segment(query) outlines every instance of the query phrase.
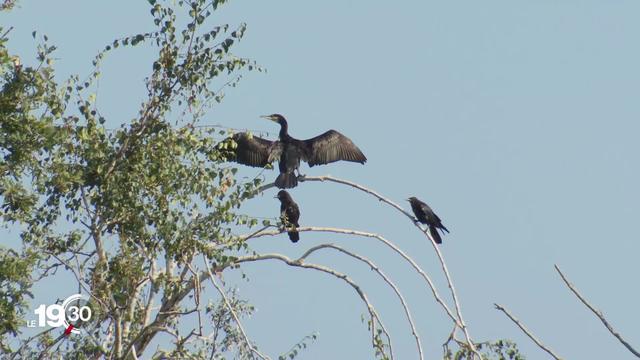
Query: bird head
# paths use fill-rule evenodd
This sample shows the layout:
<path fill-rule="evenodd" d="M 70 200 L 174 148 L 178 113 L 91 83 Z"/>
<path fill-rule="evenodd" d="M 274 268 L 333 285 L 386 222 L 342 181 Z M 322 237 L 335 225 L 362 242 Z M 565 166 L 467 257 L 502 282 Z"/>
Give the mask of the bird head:
<path fill-rule="evenodd" d="M 276 198 L 282 201 L 286 199 L 290 198 L 290 194 L 286 191 L 284 190 L 280 190 L 275 197 Z"/>
<path fill-rule="evenodd" d="M 282 125 L 284 121 L 285 123 L 286 121 L 283 115 L 277 114 L 272 114 L 270 115 L 264 115 L 260 117 L 263 118 L 264 118 L 272 121 Z"/>
<path fill-rule="evenodd" d="M 410 197 L 407 199 L 405 199 L 411 203 L 412 202 L 414 202 L 418 200 L 416 197 Z"/>

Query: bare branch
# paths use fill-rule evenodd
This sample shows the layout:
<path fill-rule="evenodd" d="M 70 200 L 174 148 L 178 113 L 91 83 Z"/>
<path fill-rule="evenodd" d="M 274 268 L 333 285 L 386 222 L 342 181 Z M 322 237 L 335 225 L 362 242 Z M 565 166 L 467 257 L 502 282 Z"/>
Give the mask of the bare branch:
<path fill-rule="evenodd" d="M 391 338 L 375 309 L 368 299 L 367 295 L 358 284 L 357 284 L 345 274 L 336 271 L 330 268 L 320 265 L 302 262 L 302 259 L 298 259 L 294 260 L 280 254 L 273 253 L 271 254 L 267 254 L 251 256 L 240 257 L 235 260 L 236 264 L 247 262 L 253 262 L 265 260 L 278 260 L 290 266 L 311 269 L 326 273 L 344 281 L 354 289 L 365 304 L 369 313 L 371 320 L 371 325 L 372 335 L 374 336 L 376 320 L 380 326 L 383 333 L 388 341 L 390 358 L 393 359 L 393 352 L 391 342 Z M 373 346 L 381 351 L 383 350 L 374 343 Z"/>
<path fill-rule="evenodd" d="M 31 337 L 24 341 L 22 345 L 11 355 L 10 360 L 12 360 L 17 357 L 15 356 L 21 355 L 21 353 L 26 346 L 32 341 L 37 338 L 41 336 L 49 333 L 55 329 L 56 328 L 50 328 L 48 329 L 43 331 Z"/>
<path fill-rule="evenodd" d="M 463 317 L 459 300 L 444 258 L 438 246 L 430 234 L 421 227 L 413 215 L 406 211 L 396 203 L 377 192 L 354 182 L 336 178 L 328 175 L 326 176 L 299 176 L 298 180 L 301 182 L 308 181 L 316 181 L 323 182 L 327 181 L 349 186 L 364 192 L 391 206 L 409 218 L 418 229 L 430 240 L 439 260 L 447 281 L 454 303 L 458 320 L 457 322 L 464 334 L 467 344 L 473 353 L 481 360 L 481 355 L 476 349 L 468 331 L 466 324 Z M 269 184 L 261 187 L 258 192 L 264 191 L 274 186 L 274 184 Z"/>
<path fill-rule="evenodd" d="M 122 325 L 122 321 L 120 313 L 121 311 L 117 310 L 115 311 L 114 322 L 115 329 L 114 334 L 115 337 L 113 354 L 114 354 L 116 358 L 120 358 L 122 353 L 123 342 Z"/>
<path fill-rule="evenodd" d="M 11 25 L 7 31 L 5 31 L 1 36 L 0 34 L 0 39 L 5 39 L 6 36 L 12 31 L 14 27 L 12 26 Z M 7 1 L 9 0 L 5 1 L 4 1 L 2 5 L 0 5 L 0 9 L 2 9 L 3 5 L 4 7 L 8 6 L 12 6 L 11 1 Z"/>
<path fill-rule="evenodd" d="M 194 287 L 195 291 L 194 300 L 196 306 L 198 318 L 199 332 L 199 336 L 203 336 L 203 331 L 202 312 L 200 300 L 201 298 L 201 286 L 199 274 L 192 268 L 191 264 L 187 263 L 189 269 L 193 275 L 195 281 L 195 285 Z"/>
<path fill-rule="evenodd" d="M 106 310 L 109 310 L 109 306 L 106 304 L 99 298 L 94 295 L 89 288 L 86 287 L 82 278 L 82 275 L 70 264 L 53 253 L 46 251 L 44 252 L 54 258 L 67 269 L 72 272 L 78 283 L 84 291 Z"/>
<path fill-rule="evenodd" d="M 383 278 L 383 279 L 393 290 L 399 299 L 411 328 L 412 333 L 416 341 L 420 359 L 424 358 L 420 339 L 408 306 L 403 296 L 394 282 L 390 280 L 378 266 L 370 260 L 364 257 L 333 244 L 323 244 L 310 248 L 300 259 L 308 257 L 311 253 L 321 249 L 328 248 L 334 249 L 367 264 L 374 271 Z"/>
<path fill-rule="evenodd" d="M 588 302 L 580 293 L 577 289 L 566 277 L 557 265 L 553 265 L 559 274 L 564 282 L 574 294 L 578 297 L 580 301 L 596 315 L 605 326 L 612 335 L 616 338 L 632 353 L 637 357 L 640 358 L 640 353 L 636 350 L 626 341 L 622 337 L 610 324 L 606 319 L 601 311 L 597 309 Z"/>
<path fill-rule="evenodd" d="M 129 299 L 129 303 L 125 315 L 123 329 L 123 335 L 126 339 L 129 335 L 131 326 L 135 320 L 135 313 L 138 309 L 139 297 L 145 284 L 148 280 L 148 278 L 134 285 L 133 294 Z"/>
<path fill-rule="evenodd" d="M 348 229 L 320 227 L 298 227 L 296 231 L 305 232 L 309 231 L 314 232 L 327 232 L 340 234 L 353 235 L 370 238 L 375 238 L 383 243 L 406 260 L 423 278 L 427 283 L 437 303 L 441 305 L 447 314 L 452 320 L 457 327 L 461 327 L 459 321 L 440 296 L 436 288 L 428 274 L 410 257 L 387 239 L 377 234 Z M 272 231 L 265 231 L 253 235 L 253 238 L 258 238 L 264 236 L 274 236 L 282 233 L 284 230 L 274 230 Z"/>
<path fill-rule="evenodd" d="M 536 345 L 545 351 L 552 356 L 555 360 L 561 360 L 562 358 L 555 354 L 552 350 L 547 347 L 528 330 L 525 326 L 506 309 L 502 306 L 498 304 L 494 304 L 495 308 L 501 311 L 521 329 L 528 337 L 536 343 Z"/>
<path fill-rule="evenodd" d="M 225 304 L 229 310 L 237 325 L 244 339 L 247 346 L 250 350 L 253 353 L 261 359 L 266 360 L 270 360 L 270 358 L 260 353 L 251 343 L 238 316 L 233 308 L 226 295 L 224 291 L 217 283 L 209 265 L 207 258 L 203 254 L 203 259 L 208 272 L 209 278 L 214 286 L 220 294 Z"/>

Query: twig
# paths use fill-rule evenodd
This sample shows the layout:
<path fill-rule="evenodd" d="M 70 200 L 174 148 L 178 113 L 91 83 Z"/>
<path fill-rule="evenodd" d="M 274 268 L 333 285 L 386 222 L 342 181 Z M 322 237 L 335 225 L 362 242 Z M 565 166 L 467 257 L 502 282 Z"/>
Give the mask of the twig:
<path fill-rule="evenodd" d="M 310 181 L 314 181 L 323 182 L 327 181 L 349 186 L 364 192 L 391 206 L 409 218 L 415 226 L 423 232 L 431 242 L 439 260 L 442 268 L 453 299 L 458 319 L 457 323 L 463 332 L 468 346 L 477 357 L 481 360 L 481 355 L 477 350 L 472 340 L 463 317 L 461 308 L 454 285 L 444 259 L 437 244 L 428 232 L 423 229 L 416 221 L 415 217 L 391 200 L 383 196 L 379 193 L 373 190 L 356 183 L 327 175 L 325 176 L 299 176 L 298 180 L 301 182 Z M 273 183 L 262 186 L 256 191 L 259 193 L 275 186 Z"/>
<path fill-rule="evenodd" d="M 8 31 L 5 31 L 1 36 L 0 34 L 0 39 L 5 39 L 6 36 L 12 31 L 14 27 L 12 26 L 10 27 L 8 27 L 10 28 L 6 30 Z"/>
<path fill-rule="evenodd" d="M 12 360 L 21 353 L 26 346 L 32 341 L 37 338 L 50 332 L 54 330 L 56 328 L 51 328 L 46 330 L 45 330 L 31 337 L 24 341 L 22 345 L 11 355 L 10 359 Z"/>
<path fill-rule="evenodd" d="M 545 351 L 552 356 L 555 360 L 561 360 L 561 357 L 555 354 L 552 350 L 547 347 L 528 330 L 525 326 L 506 309 L 502 306 L 498 304 L 494 304 L 495 308 L 501 311 L 512 321 L 539 347 Z"/>
<path fill-rule="evenodd" d="M 391 344 L 391 338 L 385 326 L 382 322 L 377 312 L 368 299 L 367 295 L 361 288 L 361 287 L 352 280 L 345 274 L 336 271 L 327 267 L 315 264 L 307 263 L 302 262 L 302 259 L 298 259 L 294 260 L 280 254 L 272 253 L 274 254 L 267 254 L 251 256 L 240 257 L 235 260 L 234 263 L 253 262 L 265 260 L 278 260 L 290 266 L 311 269 L 326 273 L 344 281 L 354 289 L 365 304 L 371 318 L 372 332 L 373 334 L 376 320 L 388 341 L 390 358 L 393 359 L 393 352 Z"/>
<path fill-rule="evenodd" d="M 566 277 L 557 265 L 553 265 L 559 274 L 564 282 L 574 294 L 578 297 L 580 301 L 596 315 L 605 326 L 612 335 L 616 338 L 632 353 L 637 357 L 640 358 L 640 353 L 636 350 L 626 341 L 622 337 L 610 324 L 606 319 L 601 311 L 597 309 L 588 302 L 580 293 L 577 289 Z"/>
<path fill-rule="evenodd" d="M 437 303 L 441 305 L 447 314 L 452 320 L 457 327 L 461 326 L 457 318 L 442 299 L 431 279 L 421 267 L 410 257 L 391 242 L 385 238 L 377 234 L 371 233 L 348 229 L 331 228 L 323 227 L 298 227 L 296 230 L 300 232 L 305 232 L 309 231 L 314 232 L 327 232 L 340 234 L 353 235 L 370 238 L 375 238 L 383 243 L 406 260 L 423 278 L 427 283 Z M 253 238 L 258 238 L 264 236 L 274 236 L 284 232 L 281 230 L 274 230 L 272 231 L 264 231 L 253 235 Z"/>
<path fill-rule="evenodd" d="M 264 360 L 270 360 L 270 358 L 260 353 L 251 343 L 241 323 L 239 318 L 228 299 L 224 291 L 217 283 L 209 265 L 207 258 L 203 254 L 203 259 L 209 275 L 209 278 L 214 286 L 220 294 L 229 310 L 237 325 L 250 351 L 260 358 Z"/>
<path fill-rule="evenodd" d="M 421 342 L 408 306 L 403 296 L 398 288 L 393 281 L 391 281 L 379 267 L 369 259 L 333 244 L 322 244 L 311 248 L 300 258 L 303 259 L 307 257 L 313 252 L 321 249 L 328 248 L 334 249 L 367 264 L 374 271 L 383 278 L 383 279 L 393 290 L 399 299 L 411 328 L 412 333 L 415 339 L 420 359 L 424 359 L 422 345 L 421 347 Z"/>
<path fill-rule="evenodd" d="M 109 309 L 108 305 L 104 303 L 101 299 L 95 296 L 86 286 L 82 280 L 82 275 L 77 272 L 71 265 L 53 253 L 51 252 L 45 251 L 45 253 L 53 257 L 66 268 L 70 270 L 76 279 L 78 283 L 87 294 L 91 297 L 105 309 Z"/>
<path fill-rule="evenodd" d="M 195 292 L 194 299 L 197 311 L 199 328 L 199 336 L 203 336 L 203 328 L 202 315 L 200 299 L 201 299 L 201 286 L 199 274 L 192 267 L 190 263 L 186 263 L 187 266 L 194 276 L 195 284 L 194 288 Z"/>

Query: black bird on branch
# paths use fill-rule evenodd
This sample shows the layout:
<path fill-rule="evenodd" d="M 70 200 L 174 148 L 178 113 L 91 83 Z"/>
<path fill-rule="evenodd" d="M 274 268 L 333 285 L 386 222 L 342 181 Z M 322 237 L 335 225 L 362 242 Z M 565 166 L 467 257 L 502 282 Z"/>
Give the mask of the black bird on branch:
<path fill-rule="evenodd" d="M 442 239 L 439 233 L 438 234 L 438 229 L 441 229 L 441 231 L 449 233 L 449 230 L 442 224 L 441 220 L 433 211 L 427 204 L 421 201 L 415 197 L 411 197 L 407 199 L 409 201 L 414 214 L 419 222 L 428 226 L 430 233 L 437 244 L 442 244 Z"/>
<path fill-rule="evenodd" d="M 279 164 L 280 175 L 275 179 L 275 185 L 280 189 L 293 188 L 299 183 L 295 171 L 299 172 L 300 160 L 306 161 L 310 167 L 327 164 L 341 160 L 364 164 L 368 160 L 361 151 L 349 138 L 334 130 L 330 130 L 316 137 L 305 140 L 299 140 L 292 137 L 288 134 L 288 125 L 286 120 L 282 115 L 274 114 L 262 117 L 280 124 L 279 139 L 275 142 L 245 133 L 239 133 L 230 138 L 238 145 L 227 158 L 241 164 L 257 167 L 263 167 L 277 160 Z"/>
<path fill-rule="evenodd" d="M 294 243 L 299 240 L 299 232 L 294 230 L 299 226 L 298 220 L 299 222 L 300 213 L 298 205 L 294 201 L 291 196 L 288 192 L 284 190 L 280 190 L 277 194 L 276 198 L 280 200 L 281 204 L 280 209 L 280 217 L 282 222 L 286 228 L 294 228 L 287 232 L 290 240 Z"/>

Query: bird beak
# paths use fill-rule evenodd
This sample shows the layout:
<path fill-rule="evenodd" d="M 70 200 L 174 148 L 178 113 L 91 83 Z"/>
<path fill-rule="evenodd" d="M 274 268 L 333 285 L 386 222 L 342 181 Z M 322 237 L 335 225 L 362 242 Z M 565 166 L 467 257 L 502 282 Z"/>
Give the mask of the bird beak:
<path fill-rule="evenodd" d="M 272 121 L 275 121 L 271 115 L 263 115 L 259 117 L 262 118 Z"/>

